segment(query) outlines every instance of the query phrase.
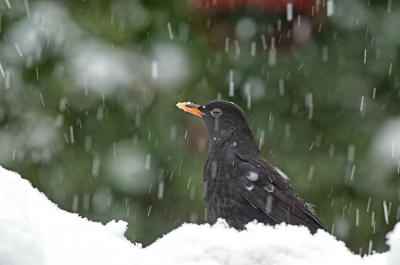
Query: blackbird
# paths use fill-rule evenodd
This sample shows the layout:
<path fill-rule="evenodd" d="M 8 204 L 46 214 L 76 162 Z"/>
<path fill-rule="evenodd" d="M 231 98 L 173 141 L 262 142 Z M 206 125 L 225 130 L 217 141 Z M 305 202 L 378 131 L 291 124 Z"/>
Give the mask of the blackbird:
<path fill-rule="evenodd" d="M 242 231 L 248 222 L 256 220 L 261 223 L 273 225 L 281 223 L 306 226 L 313 234 L 319 229 L 325 229 L 322 223 L 311 207 L 305 203 L 288 183 L 262 156 L 254 138 L 248 122 L 242 109 L 233 103 L 227 101 L 218 100 L 199 105 L 188 102 L 176 104 L 180 108 L 202 118 L 206 124 L 211 139 L 203 174 L 203 189 L 205 204 L 212 221 L 216 222 L 218 218 L 223 218 L 230 226 Z"/>

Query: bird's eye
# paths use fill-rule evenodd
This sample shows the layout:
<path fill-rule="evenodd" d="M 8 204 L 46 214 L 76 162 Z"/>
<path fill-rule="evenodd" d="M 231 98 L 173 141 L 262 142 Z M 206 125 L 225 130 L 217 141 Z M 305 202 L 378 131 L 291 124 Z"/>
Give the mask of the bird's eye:
<path fill-rule="evenodd" d="M 220 109 L 216 108 L 212 110 L 211 113 L 213 117 L 217 117 L 221 116 L 222 112 Z"/>

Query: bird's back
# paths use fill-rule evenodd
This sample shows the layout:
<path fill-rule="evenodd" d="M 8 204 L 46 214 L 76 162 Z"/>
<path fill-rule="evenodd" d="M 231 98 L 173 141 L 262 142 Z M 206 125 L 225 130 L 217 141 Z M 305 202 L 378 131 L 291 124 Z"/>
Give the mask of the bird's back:
<path fill-rule="evenodd" d="M 233 137 L 225 141 L 214 141 L 210 146 L 204 170 L 204 195 L 206 206 L 211 218 L 214 222 L 219 218 L 224 218 L 230 226 L 240 230 L 249 222 L 256 220 L 263 223 L 273 225 L 284 222 L 287 224 L 298 225 L 305 225 L 313 234 L 319 229 L 325 229 L 322 223 L 309 205 L 305 203 L 287 182 L 261 155 L 258 149 L 248 148 L 243 140 Z"/>

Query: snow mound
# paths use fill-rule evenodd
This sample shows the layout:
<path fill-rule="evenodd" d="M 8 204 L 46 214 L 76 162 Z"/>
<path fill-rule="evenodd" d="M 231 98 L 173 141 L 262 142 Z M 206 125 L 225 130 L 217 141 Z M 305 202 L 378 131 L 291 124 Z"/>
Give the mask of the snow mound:
<path fill-rule="evenodd" d="M 138 264 L 157 264 L 161 259 L 164 264 L 239 264 L 243 265 L 266 264 L 282 265 L 297 264 L 335 264 L 370 265 L 386 264 L 386 254 L 376 254 L 369 257 L 363 258 L 350 252 L 341 241 L 337 241 L 333 236 L 321 230 L 312 236 L 307 228 L 282 224 L 274 227 L 258 223 L 248 223 L 246 231 L 239 232 L 229 227 L 221 220 L 213 226 L 205 225 L 186 224 L 168 234 L 147 248 L 142 250 L 145 254 Z M 150 253 L 158 254 L 156 256 Z"/>
<path fill-rule="evenodd" d="M 397 223 L 393 231 L 389 233 L 388 233 L 387 237 L 388 239 L 387 243 L 390 247 L 390 249 L 387 255 L 387 264 L 390 265 L 399 265 L 400 263 L 400 222 L 398 223 Z"/>
<path fill-rule="evenodd" d="M 24 265 L 49 264 L 53 265 L 70 264 L 169 264 L 173 265 L 188 264 L 204 265 L 263 264 L 285 265 L 318 264 L 384 265 L 400 265 L 400 222 L 388 236 L 389 252 L 361 257 L 350 252 L 343 243 L 324 231 L 319 231 L 313 236 L 305 227 L 289 226 L 283 224 L 273 227 L 255 223 L 248 223 L 247 230 L 239 232 L 228 227 L 223 220 L 212 226 L 208 225 L 185 224 L 161 238 L 148 247 L 143 249 L 139 244 L 133 244 L 124 237 L 127 225 L 124 221 L 112 221 L 105 225 L 87 220 L 71 213 L 61 210 L 28 182 L 17 174 L 0 167 L 0 264 L 15 265 Z"/>
<path fill-rule="evenodd" d="M 123 237 L 127 225 L 124 221 L 111 222 L 105 226 L 100 223 L 92 222 L 71 213 L 61 210 L 28 182 L 17 174 L 0 167 L 0 264 L 14 265 L 73 264 L 132 264 L 131 262 L 140 248 Z"/>

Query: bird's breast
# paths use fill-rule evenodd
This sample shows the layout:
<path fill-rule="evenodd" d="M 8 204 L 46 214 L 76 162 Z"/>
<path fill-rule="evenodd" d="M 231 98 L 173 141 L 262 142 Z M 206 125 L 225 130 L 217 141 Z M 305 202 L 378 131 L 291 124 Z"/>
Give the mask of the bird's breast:
<path fill-rule="evenodd" d="M 240 193 L 237 189 L 237 179 L 235 178 L 238 168 L 237 158 L 231 148 L 224 147 L 217 150 L 217 152 L 213 151 L 209 152 L 204 169 L 203 180 L 203 190 L 204 198 L 208 213 L 213 221 L 215 221 L 219 218 L 227 218 L 226 213 L 232 212 L 237 200 L 241 197 Z"/>

